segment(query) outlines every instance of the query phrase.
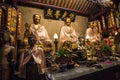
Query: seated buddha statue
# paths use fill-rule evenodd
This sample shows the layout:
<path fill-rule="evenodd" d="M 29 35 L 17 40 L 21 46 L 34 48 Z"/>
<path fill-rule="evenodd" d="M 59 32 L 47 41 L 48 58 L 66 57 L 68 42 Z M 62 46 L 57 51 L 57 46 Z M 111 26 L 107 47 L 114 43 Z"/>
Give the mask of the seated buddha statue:
<path fill-rule="evenodd" d="M 37 40 L 38 43 L 41 44 L 46 41 L 50 41 L 51 43 L 51 41 L 48 35 L 47 31 L 44 26 L 40 24 L 41 16 L 37 14 L 34 14 L 33 17 L 33 21 L 34 23 L 30 25 L 30 33 L 34 34 L 36 36 Z"/>
<path fill-rule="evenodd" d="M 77 43 L 78 41 L 78 37 L 76 33 L 74 28 L 71 26 L 70 27 L 71 21 L 71 19 L 70 18 L 66 18 L 64 22 L 65 22 L 65 25 L 61 27 L 60 34 L 60 38 L 59 42 L 60 40 L 59 47 L 61 47 L 65 41 L 68 41 Z"/>
<path fill-rule="evenodd" d="M 97 41 L 97 37 L 93 29 L 94 25 L 93 27 L 92 23 L 89 23 L 88 28 L 86 30 L 86 39 L 87 39 L 91 42 L 93 43 Z"/>
<path fill-rule="evenodd" d="M 47 31 L 43 25 L 40 24 L 41 16 L 37 14 L 35 14 L 33 15 L 33 23 L 30 25 L 30 33 L 31 33 L 36 36 L 37 39 L 37 44 L 42 46 L 41 47 L 46 47 L 46 45 L 47 45 L 47 49 L 46 48 L 44 48 L 45 50 L 50 50 L 50 52 L 52 47 L 51 46 L 52 45 L 52 40 L 49 38 Z M 49 46 L 49 49 L 48 49 Z M 48 43 L 48 44 L 47 44 Z M 51 44 L 51 45 L 50 45 Z M 50 45 L 50 46 L 49 45 Z"/>

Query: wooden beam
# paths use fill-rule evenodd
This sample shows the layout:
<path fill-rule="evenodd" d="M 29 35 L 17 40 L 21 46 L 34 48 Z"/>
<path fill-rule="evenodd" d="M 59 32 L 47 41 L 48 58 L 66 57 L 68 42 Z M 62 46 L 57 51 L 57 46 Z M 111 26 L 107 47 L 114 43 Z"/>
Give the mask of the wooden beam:
<path fill-rule="evenodd" d="M 89 15 L 90 14 L 85 14 L 78 10 L 71 9 L 57 6 L 48 4 L 41 3 L 32 1 L 24 0 L 18 0 L 18 4 L 20 5 L 29 6 L 33 7 L 31 6 L 38 7 L 46 7 L 44 6 L 49 7 L 56 8 L 66 10 L 75 12 L 80 15 L 88 17 Z"/>
<path fill-rule="evenodd" d="M 104 9 L 103 11 L 103 9 L 98 12 L 100 13 L 94 14 L 94 17 L 93 14 L 90 18 L 90 20 L 93 20 L 98 17 L 109 11 L 111 9 Z"/>

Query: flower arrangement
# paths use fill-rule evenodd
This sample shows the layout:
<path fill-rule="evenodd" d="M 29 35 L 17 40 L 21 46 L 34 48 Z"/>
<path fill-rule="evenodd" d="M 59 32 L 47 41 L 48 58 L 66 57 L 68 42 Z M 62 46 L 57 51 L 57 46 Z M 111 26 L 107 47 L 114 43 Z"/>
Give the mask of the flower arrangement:
<path fill-rule="evenodd" d="M 59 59 L 60 62 L 62 59 L 65 63 L 66 60 L 67 63 L 71 61 L 73 60 L 71 59 L 75 56 L 75 52 L 77 49 L 78 48 L 76 44 L 69 41 L 65 41 L 62 46 L 58 51 L 57 56 Z M 63 59 L 64 59 L 65 60 L 63 60 Z"/>
<path fill-rule="evenodd" d="M 65 56 L 63 57 L 68 57 L 69 53 L 69 51 L 68 50 L 64 48 L 60 48 L 57 54 L 58 57 Z"/>
<path fill-rule="evenodd" d="M 101 51 L 103 54 L 103 55 L 107 56 L 111 56 L 112 52 L 111 48 L 108 46 L 103 42 L 102 46 L 101 47 Z"/>

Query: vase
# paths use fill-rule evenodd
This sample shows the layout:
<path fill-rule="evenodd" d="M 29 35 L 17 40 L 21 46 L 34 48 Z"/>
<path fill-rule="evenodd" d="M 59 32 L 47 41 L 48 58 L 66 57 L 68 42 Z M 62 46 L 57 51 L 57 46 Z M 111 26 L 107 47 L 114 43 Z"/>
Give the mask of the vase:
<path fill-rule="evenodd" d="M 71 69 L 74 68 L 74 63 L 68 63 L 67 65 L 67 69 Z"/>
<path fill-rule="evenodd" d="M 65 72 L 67 69 L 67 63 L 63 64 L 60 64 L 59 67 L 59 71 L 61 72 Z"/>

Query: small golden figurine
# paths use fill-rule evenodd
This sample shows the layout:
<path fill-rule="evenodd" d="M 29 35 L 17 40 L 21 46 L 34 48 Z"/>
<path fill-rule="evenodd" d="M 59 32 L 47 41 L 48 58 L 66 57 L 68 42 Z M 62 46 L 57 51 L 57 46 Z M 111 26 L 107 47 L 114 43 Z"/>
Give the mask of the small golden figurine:
<path fill-rule="evenodd" d="M 69 18 L 70 16 L 71 21 L 73 21 L 75 17 L 75 14 L 74 13 L 70 13 Z"/>
<path fill-rule="evenodd" d="M 116 37 L 114 37 L 112 32 L 110 32 L 110 37 L 109 35 L 110 43 L 110 47 L 112 51 L 112 55 L 115 55 L 115 47 L 114 38 Z"/>
<path fill-rule="evenodd" d="M 65 11 L 62 16 L 62 19 L 65 19 L 68 13 L 66 12 L 68 11 Z"/>
<path fill-rule="evenodd" d="M 56 19 L 59 19 L 60 15 L 60 10 L 56 10 L 56 13 L 54 14 Z"/>
<path fill-rule="evenodd" d="M 47 10 L 47 14 L 45 16 L 49 17 L 53 17 L 52 12 L 53 12 L 50 8 Z"/>

